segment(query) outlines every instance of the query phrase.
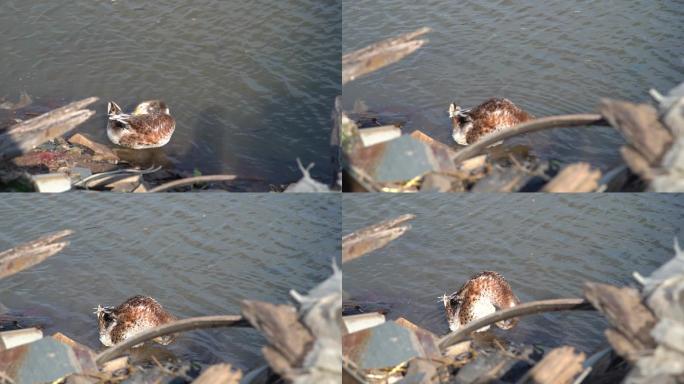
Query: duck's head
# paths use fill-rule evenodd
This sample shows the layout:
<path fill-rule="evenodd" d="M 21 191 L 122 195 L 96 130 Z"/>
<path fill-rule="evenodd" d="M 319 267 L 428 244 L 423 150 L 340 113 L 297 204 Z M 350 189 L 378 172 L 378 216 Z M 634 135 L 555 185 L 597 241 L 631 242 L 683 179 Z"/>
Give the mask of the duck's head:
<path fill-rule="evenodd" d="M 460 299 L 455 295 L 448 296 L 445 292 L 445 294 L 439 297 L 440 301 L 442 302 L 446 312 L 450 330 L 451 332 L 458 330 L 461 326 L 459 315 L 459 312 L 461 305 Z"/>
<path fill-rule="evenodd" d="M 467 135 L 473 126 L 471 116 L 467 112 L 469 111 L 463 109 L 455 103 L 451 103 L 448 110 L 448 113 L 452 123 L 452 137 L 459 145 L 468 145 L 467 139 Z"/>
<path fill-rule="evenodd" d="M 100 340 L 104 346 L 110 346 L 114 344 L 111 337 L 112 331 L 114 327 L 118 324 L 118 319 L 113 307 L 103 307 L 99 305 L 94 312 L 98 319 L 98 324 Z"/>
<path fill-rule="evenodd" d="M 170 111 L 167 105 L 164 101 L 160 100 L 150 100 L 142 102 L 137 106 L 132 114 L 134 115 L 153 114 L 164 114 L 169 115 Z"/>

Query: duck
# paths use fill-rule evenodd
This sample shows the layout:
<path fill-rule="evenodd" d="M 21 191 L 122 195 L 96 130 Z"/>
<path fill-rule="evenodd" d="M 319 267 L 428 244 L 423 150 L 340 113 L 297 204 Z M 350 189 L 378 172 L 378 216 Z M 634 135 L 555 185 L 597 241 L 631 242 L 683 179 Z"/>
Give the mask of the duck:
<path fill-rule="evenodd" d="M 448 113 L 452 123 L 452 137 L 459 145 L 470 145 L 484 138 L 484 137 L 527 121 L 534 119 L 534 116 L 521 109 L 508 99 L 504 98 L 492 98 L 475 107 L 465 110 L 453 102 L 449 105 Z"/>
<path fill-rule="evenodd" d="M 128 299 L 118 306 L 115 307 L 98 305 L 94 313 L 95 313 L 98 319 L 99 337 L 100 342 L 105 346 L 109 347 L 122 342 L 141 332 L 145 331 L 151 328 L 176 320 L 176 318 L 168 312 L 154 299 L 147 296 L 137 295 Z M 157 337 L 153 341 L 163 345 L 167 345 L 174 341 L 175 337 L 172 335 Z M 135 346 L 139 348 L 140 344 Z"/>
<path fill-rule="evenodd" d="M 501 274 L 493 271 L 484 271 L 474 275 L 457 291 L 448 296 L 444 294 L 440 299 L 444 306 L 450 330 L 455 331 L 463 327 L 470 322 L 494 313 L 498 309 L 504 309 L 514 307 L 520 303 L 509 284 Z M 513 328 L 517 324 L 518 318 L 496 322 L 499 328 L 506 330 Z M 486 325 L 475 332 L 486 332 L 490 327 Z"/>
<path fill-rule="evenodd" d="M 170 115 L 170 111 L 166 103 L 161 100 L 150 100 L 144 101 L 137 105 L 133 113 L 127 114 L 123 113 L 121 107 L 111 100 L 108 104 L 108 116 L 107 135 L 111 142 L 117 145 L 128 148 L 136 149 L 155 148 L 164 146 L 170 141 L 175 129 L 175 119 Z"/>

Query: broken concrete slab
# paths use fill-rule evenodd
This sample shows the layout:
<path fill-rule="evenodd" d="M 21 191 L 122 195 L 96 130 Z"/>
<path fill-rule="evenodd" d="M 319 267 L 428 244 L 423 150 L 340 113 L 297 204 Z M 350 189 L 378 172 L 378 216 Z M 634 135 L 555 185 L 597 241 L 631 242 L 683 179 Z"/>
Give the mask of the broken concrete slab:
<path fill-rule="evenodd" d="M 355 363 L 360 369 L 379 369 L 397 366 L 415 357 L 428 357 L 434 355 L 434 351 L 438 350 L 434 342 L 430 343 L 428 339 L 419 337 L 412 331 L 393 322 L 387 322 L 378 326 L 351 334 L 344 335 L 342 339 L 344 356 Z"/>
<path fill-rule="evenodd" d="M 72 348 L 61 342 L 49 337 L 31 343 L 0 352 L 0 370 L 16 383 L 52 382 L 70 374 L 91 371 L 97 366 L 90 355 L 78 353 Z"/>
<path fill-rule="evenodd" d="M 350 165 L 357 168 L 376 182 L 381 183 L 401 182 L 412 179 L 431 171 L 446 172 L 456 172 L 456 167 L 451 158 L 451 153 L 447 150 L 431 146 L 409 135 L 404 135 L 396 139 L 364 148 L 357 148 L 355 152 L 350 155 Z"/>

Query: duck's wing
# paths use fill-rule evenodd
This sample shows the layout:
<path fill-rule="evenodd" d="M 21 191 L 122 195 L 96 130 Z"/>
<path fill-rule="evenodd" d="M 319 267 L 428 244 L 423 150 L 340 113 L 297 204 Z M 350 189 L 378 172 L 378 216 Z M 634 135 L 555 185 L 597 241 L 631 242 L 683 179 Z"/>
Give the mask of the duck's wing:
<path fill-rule="evenodd" d="M 140 134 L 147 134 L 164 133 L 174 129 L 175 127 L 175 120 L 171 116 L 164 114 L 157 114 L 155 115 L 137 115 L 128 117 L 125 122 L 130 128 Z"/>

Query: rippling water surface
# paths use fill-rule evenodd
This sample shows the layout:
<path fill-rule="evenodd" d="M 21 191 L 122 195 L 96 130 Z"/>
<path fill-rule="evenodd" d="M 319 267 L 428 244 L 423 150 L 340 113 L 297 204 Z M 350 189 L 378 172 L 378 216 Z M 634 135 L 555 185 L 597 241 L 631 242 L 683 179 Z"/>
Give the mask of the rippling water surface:
<path fill-rule="evenodd" d="M 343 196 L 343 234 L 407 212 L 415 214 L 411 230 L 387 247 L 344 265 L 344 291 L 356 300 L 386 303 L 392 318 L 402 316 L 439 334 L 446 334 L 448 327 L 438 295 L 455 291 L 472 275 L 483 270 L 494 270 L 504 274 L 521 301 L 581 296 L 583 282 L 592 281 L 618 285 L 633 284 L 631 275 L 634 270 L 646 276 L 674 255 L 673 238 L 684 240 L 684 197 L 677 195 L 639 195 L 509 196 L 481 194 L 458 198 L 432 194 L 417 196 Z M 570 344 L 588 352 L 601 345 L 605 323 L 597 314 L 588 312 L 561 312 L 525 317 L 512 332 L 496 332 L 511 340 L 548 346 Z"/>
<path fill-rule="evenodd" d="M 346 108 L 352 109 L 356 100 L 363 100 L 371 110 L 403 112 L 409 115 L 407 130 L 420 129 L 444 142 L 453 143 L 446 111 L 451 100 L 467 107 L 476 105 L 491 97 L 507 97 L 536 116 L 594 112 L 601 96 L 636 101 L 647 101 L 649 87 L 667 91 L 684 79 L 684 8 L 679 1 L 642 1 L 638 0 L 585 2 L 553 0 L 549 1 L 463 1 L 351 0 L 343 2 L 343 51 L 348 52 L 376 41 L 425 26 L 434 29 L 428 36 L 429 43 L 407 59 L 345 86 L 343 94 Z M 543 131 L 508 141 L 529 145 L 537 155 L 570 161 L 583 160 L 608 168 L 620 160 L 617 147 L 621 142 L 620 135 L 607 128 Z"/>
<path fill-rule="evenodd" d="M 171 312 L 180 318 L 221 314 L 238 314 L 240 300 L 250 299 L 281 303 L 289 302 L 289 290 L 307 291 L 329 276 L 333 257 L 339 258 L 340 204 L 338 197 L 324 195 L 310 196 L 241 195 L 237 198 L 210 194 L 201 199 L 183 196 L 124 199 L 98 195 L 75 202 L 68 198 L 22 197 L 0 198 L 0 211 L 3 217 L 0 227 L 0 251 L 48 233 L 68 228 L 75 231 L 67 248 L 43 263 L 0 281 L 0 302 L 9 308 L 48 318 L 46 334 L 59 331 L 93 348 L 101 349 L 93 308 L 99 305 L 117 305 L 134 294 L 146 294 L 156 298 Z M 179 356 L 207 363 L 227 361 L 244 368 L 251 368 L 262 363 L 260 349 L 266 342 L 255 330 L 245 328 L 187 332 L 167 348 Z"/>
<path fill-rule="evenodd" d="M 244 2 L 215 0 L 147 2 L 128 0 L 108 0 L 46 1 L 6 0 L 0 12 L 0 85 L 0 95 L 15 100 L 24 89 L 40 104 L 50 104 L 93 96 L 100 97 L 96 116 L 81 129 L 108 143 L 105 133 L 107 100 L 114 100 L 127 110 L 143 99 L 158 98 L 166 100 L 177 121 L 177 129 L 171 142 L 156 155 L 165 157 L 178 168 L 191 171 L 196 168 L 206 174 L 222 172 L 261 178 L 274 183 L 290 182 L 300 177 L 295 158 L 316 163 L 312 176 L 328 181 L 332 175 L 329 143 L 331 127 L 330 114 L 335 96 L 340 93 L 341 6 L 338 1 L 293 0 Z"/>

